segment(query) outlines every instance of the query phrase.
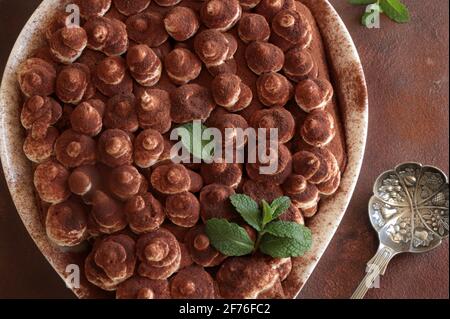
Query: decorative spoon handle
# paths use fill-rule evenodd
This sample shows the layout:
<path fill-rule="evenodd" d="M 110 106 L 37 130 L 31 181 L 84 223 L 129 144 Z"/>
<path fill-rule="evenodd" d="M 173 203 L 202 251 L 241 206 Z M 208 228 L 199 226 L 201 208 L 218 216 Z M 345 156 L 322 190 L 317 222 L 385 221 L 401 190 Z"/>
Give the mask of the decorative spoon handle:
<path fill-rule="evenodd" d="M 388 264 L 393 257 L 397 254 L 394 250 L 381 244 L 377 252 L 373 258 L 367 263 L 367 267 L 366 274 L 364 278 L 359 285 L 351 297 L 351 299 L 363 299 L 369 289 L 373 287 L 374 283 L 378 280 L 380 275 L 384 275 Z"/>

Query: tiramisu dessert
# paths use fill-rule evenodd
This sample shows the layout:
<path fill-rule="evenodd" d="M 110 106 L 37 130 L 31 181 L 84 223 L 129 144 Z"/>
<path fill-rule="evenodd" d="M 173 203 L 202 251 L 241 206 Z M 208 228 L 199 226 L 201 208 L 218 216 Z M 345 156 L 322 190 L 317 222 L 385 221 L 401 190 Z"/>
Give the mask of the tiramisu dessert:
<path fill-rule="evenodd" d="M 81 282 L 99 291 L 98 296 L 133 299 L 184 298 L 284 298 L 292 266 L 291 257 L 267 253 L 267 246 L 249 253 L 227 254 L 216 245 L 208 227 L 208 220 L 224 221 L 243 231 L 246 238 L 257 247 L 259 227 L 240 215 L 230 198 L 238 194 L 245 195 L 261 206 L 287 196 L 292 204 L 276 218 L 280 221 L 303 225 L 319 211 L 320 199 L 332 195 L 337 191 L 346 162 L 343 129 L 320 34 L 314 18 L 306 6 L 295 0 L 71 0 L 63 3 L 78 5 L 81 24 L 74 25 L 69 12 L 62 11 L 52 19 L 45 32 L 46 44 L 20 65 L 16 75 L 24 98 L 20 121 L 27 133 L 22 150 L 34 166 L 34 183 L 48 237 L 57 249 L 83 256 Z M 222 133 L 234 129 L 278 129 L 277 168 L 269 173 L 261 173 L 262 160 L 229 163 L 224 160 L 209 162 L 181 162 L 173 160 L 171 131 L 199 120 L 205 128 L 216 128 Z M 245 154 L 254 152 L 249 141 L 224 134 L 224 147 L 245 148 Z"/>

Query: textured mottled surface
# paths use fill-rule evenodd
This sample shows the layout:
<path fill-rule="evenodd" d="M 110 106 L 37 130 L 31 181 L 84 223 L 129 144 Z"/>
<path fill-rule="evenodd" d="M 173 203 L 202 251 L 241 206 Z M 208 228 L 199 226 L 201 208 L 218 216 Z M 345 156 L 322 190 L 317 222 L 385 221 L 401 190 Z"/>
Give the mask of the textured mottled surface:
<path fill-rule="evenodd" d="M 367 205 L 373 182 L 379 172 L 389 169 L 399 162 L 410 160 L 436 165 L 448 173 L 448 0 L 429 1 L 425 10 L 420 1 L 406 0 L 413 13 L 413 21 L 410 25 L 398 26 L 383 18 L 381 30 L 365 30 L 359 26 L 358 21 L 362 8 L 348 6 L 345 0 L 331 0 L 348 27 L 358 48 L 364 66 L 370 94 L 370 128 L 366 158 L 361 177 L 352 201 L 343 221 L 325 254 L 300 295 L 304 298 L 338 297 L 345 298 L 349 296 L 362 277 L 365 263 L 375 251 L 377 243 L 366 216 Z M 0 273 L 4 274 L 0 290 L 0 297 L 73 297 L 53 271 L 27 235 L 11 201 L 3 178 L 0 182 Z M 368 293 L 371 298 L 427 298 L 448 297 L 448 245 L 424 256 L 407 255 L 398 257 L 392 262 L 387 276 L 381 280 L 382 288 Z M 22 1 L 0 0 L 0 30 L 2 41 L 0 48 L 0 70 L 4 66 L 11 47 L 20 29 L 40 1 L 32 0 Z"/>
<path fill-rule="evenodd" d="M 333 4 L 348 27 L 362 59 L 369 92 L 369 129 L 368 142 L 362 172 L 354 196 L 340 227 L 315 271 L 300 295 L 301 298 L 348 298 L 364 275 L 365 264 L 375 253 L 378 242 L 367 217 L 367 206 L 374 180 L 382 172 L 392 168 L 400 162 L 415 161 L 437 166 L 448 174 L 449 164 L 449 67 L 448 63 L 449 47 L 449 2 L 445 0 L 424 1 L 406 0 L 412 14 L 412 21 L 405 25 L 398 25 L 383 17 L 380 30 L 368 30 L 359 26 L 358 21 L 363 8 L 350 6 L 345 0 L 333 0 Z M 400 255 L 391 262 L 386 275 L 381 280 L 381 288 L 369 291 L 368 298 L 449 298 L 449 252 L 448 241 L 440 248 L 424 255 Z"/>

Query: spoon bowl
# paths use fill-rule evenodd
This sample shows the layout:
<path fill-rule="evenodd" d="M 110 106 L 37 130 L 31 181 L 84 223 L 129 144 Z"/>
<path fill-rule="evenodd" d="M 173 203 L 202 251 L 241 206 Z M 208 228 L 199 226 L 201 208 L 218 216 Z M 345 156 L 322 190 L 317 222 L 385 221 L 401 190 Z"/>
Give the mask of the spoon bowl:
<path fill-rule="evenodd" d="M 389 261 L 396 255 L 402 253 L 422 253 L 427 252 L 439 246 L 449 235 L 449 186 L 448 177 L 438 168 L 417 163 L 405 163 L 399 165 L 394 169 L 381 174 L 376 180 L 373 191 L 374 194 L 369 201 L 369 217 L 373 228 L 377 231 L 380 242 L 379 248 L 376 254 L 368 263 L 366 276 L 353 294 L 351 299 L 361 299 L 372 286 L 377 277 L 384 274 Z"/>

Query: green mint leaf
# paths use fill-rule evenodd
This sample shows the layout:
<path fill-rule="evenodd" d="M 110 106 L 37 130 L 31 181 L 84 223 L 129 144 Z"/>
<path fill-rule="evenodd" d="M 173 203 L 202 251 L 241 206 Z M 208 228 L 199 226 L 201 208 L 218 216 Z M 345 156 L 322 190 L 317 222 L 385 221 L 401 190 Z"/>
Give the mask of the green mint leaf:
<path fill-rule="evenodd" d="M 304 255 L 304 253 L 310 249 L 312 241 L 303 242 L 293 238 L 281 237 L 277 237 L 270 234 L 265 234 L 262 238 L 259 248 L 262 253 L 269 255 L 274 258 L 279 258 L 298 257 Z"/>
<path fill-rule="evenodd" d="M 406 23 L 410 21 L 410 16 L 408 8 L 399 0 L 381 0 L 380 5 L 381 8 L 386 15 L 390 18 L 396 22 L 401 23 Z"/>
<path fill-rule="evenodd" d="M 205 132 L 208 128 L 202 124 L 198 121 L 199 122 L 191 122 L 180 126 L 179 134 L 181 137 L 181 141 L 184 147 L 195 157 L 199 159 L 209 159 L 213 157 L 213 152 L 208 152 L 209 144 L 213 142 L 213 138 L 207 139 L 203 138 Z"/>
<path fill-rule="evenodd" d="M 262 200 L 261 205 L 262 205 L 263 215 L 262 228 L 264 228 L 264 226 L 273 220 L 273 212 L 271 206 L 264 200 Z"/>
<path fill-rule="evenodd" d="M 265 227 L 264 232 L 279 237 L 293 238 L 306 243 L 311 240 L 311 233 L 310 229 L 303 225 L 294 222 L 282 221 L 275 221 L 270 223 Z"/>
<path fill-rule="evenodd" d="M 262 252 L 276 258 L 297 257 L 302 255 L 311 248 L 312 242 L 312 235 L 311 230 L 304 226 L 293 222 L 279 221 L 275 221 L 266 225 L 264 229 L 265 233 L 262 238 L 259 247 Z"/>
<path fill-rule="evenodd" d="M 276 219 L 277 218 L 281 215 L 287 210 L 288 210 L 291 205 L 291 201 L 289 197 L 285 196 L 283 196 L 276 199 L 271 203 L 272 215 L 272 220 Z"/>
<path fill-rule="evenodd" d="M 236 194 L 229 197 L 232 204 L 245 221 L 257 231 L 261 231 L 262 218 L 258 203 L 248 196 L 243 194 Z"/>
<path fill-rule="evenodd" d="M 348 0 L 348 3 L 354 5 L 366 5 L 373 4 L 377 2 L 377 0 Z"/>
<path fill-rule="evenodd" d="M 224 219 L 218 219 L 214 218 L 207 221 L 206 226 L 206 233 L 213 247 L 215 248 L 223 254 L 227 256 L 243 256 L 251 253 L 254 248 L 254 242 L 250 238 L 245 229 L 234 223 L 231 223 Z"/>

